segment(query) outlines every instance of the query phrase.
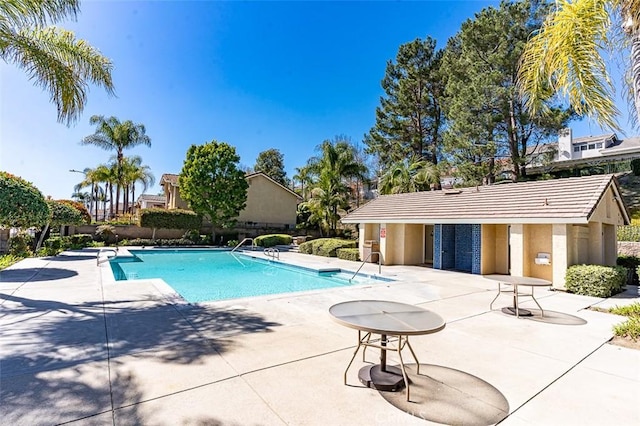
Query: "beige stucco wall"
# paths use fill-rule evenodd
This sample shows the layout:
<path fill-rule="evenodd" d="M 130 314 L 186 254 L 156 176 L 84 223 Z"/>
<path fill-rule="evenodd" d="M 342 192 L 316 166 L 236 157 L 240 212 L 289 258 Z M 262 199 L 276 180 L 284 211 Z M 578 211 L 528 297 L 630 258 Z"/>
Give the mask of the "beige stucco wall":
<path fill-rule="evenodd" d="M 617 203 L 614 198 L 615 194 L 611 186 L 604 194 L 590 218 L 590 222 L 601 222 L 607 224 L 624 225 L 624 219 Z"/>
<path fill-rule="evenodd" d="M 388 265 L 402 264 L 403 253 L 404 249 L 404 224 L 382 224 L 380 229 L 384 228 L 386 236 L 380 238 L 380 250 L 383 255 L 383 264 Z"/>
<path fill-rule="evenodd" d="M 481 274 L 509 274 L 508 243 L 508 225 L 501 225 L 486 224 L 482 226 L 481 236 L 482 234 L 481 249 Z"/>
<path fill-rule="evenodd" d="M 402 252 L 402 264 L 407 265 L 418 265 L 423 263 L 424 243 L 424 225 L 418 224 L 408 224 L 404 226 L 404 246 Z"/>
<path fill-rule="evenodd" d="M 365 241 L 370 240 L 380 242 L 380 236 L 379 234 L 380 230 L 380 224 L 364 224 L 360 223 L 359 226 L 359 245 L 360 259 L 364 259 L 363 250 Z"/>
<path fill-rule="evenodd" d="M 523 269 L 525 276 L 528 276 L 552 281 L 553 277 L 553 273 L 551 265 L 540 265 L 535 263 L 535 259 L 538 253 L 549 253 L 551 256 L 551 261 L 553 264 L 553 258 L 552 225 L 546 224 L 529 224 L 524 226 L 524 230 L 525 240 L 523 253 L 524 257 L 524 261 Z"/>
<path fill-rule="evenodd" d="M 247 191 L 247 200 L 245 208 L 240 213 L 237 220 L 241 222 L 251 222 L 296 225 L 298 197 L 260 174 L 248 179 L 249 187 Z"/>
<path fill-rule="evenodd" d="M 167 197 L 167 209 L 189 209 L 188 204 L 180 196 L 179 191 L 179 187 L 172 185 L 166 182 L 163 186 L 165 196 Z"/>

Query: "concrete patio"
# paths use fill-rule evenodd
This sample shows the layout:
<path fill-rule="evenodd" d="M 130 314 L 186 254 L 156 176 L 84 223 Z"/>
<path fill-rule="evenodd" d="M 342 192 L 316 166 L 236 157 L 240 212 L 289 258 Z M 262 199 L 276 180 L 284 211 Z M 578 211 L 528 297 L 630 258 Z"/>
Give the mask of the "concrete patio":
<path fill-rule="evenodd" d="M 548 318 L 519 319 L 488 308 L 496 293 L 496 284 L 479 276 L 417 267 L 382 267 L 382 273 L 397 282 L 190 305 L 180 300 L 159 280 L 115 282 L 107 264 L 96 266 L 95 252 L 85 250 L 45 259 L 27 259 L 0 273 L 0 420 L 9 426 L 70 423 L 95 425 L 270 425 L 443 424 L 564 425 L 640 425 L 640 351 L 608 344 L 613 326 L 624 318 L 587 309 L 591 306 L 607 307 L 639 300 L 636 287 L 614 298 L 601 299 L 548 291 L 535 292 Z M 364 364 L 359 355 L 349 371 L 348 386 L 343 385 L 343 373 L 357 343 L 357 332 L 334 323 L 327 312 L 332 304 L 355 299 L 382 299 L 414 304 L 439 313 L 448 323 L 442 332 L 410 339 L 421 363 L 421 376 L 413 374 L 412 403 L 404 403 L 404 392 L 385 393 L 361 386 L 356 374 Z M 334 267 L 355 270 L 356 263 L 292 253 L 281 253 L 282 260 L 319 268 Z M 504 293 L 494 307 L 508 306 L 511 300 Z M 366 361 L 375 362 L 379 354 L 369 348 Z M 367 264 L 364 272 L 377 273 L 377 265 Z M 522 305 L 534 309 L 535 304 L 527 298 Z"/>

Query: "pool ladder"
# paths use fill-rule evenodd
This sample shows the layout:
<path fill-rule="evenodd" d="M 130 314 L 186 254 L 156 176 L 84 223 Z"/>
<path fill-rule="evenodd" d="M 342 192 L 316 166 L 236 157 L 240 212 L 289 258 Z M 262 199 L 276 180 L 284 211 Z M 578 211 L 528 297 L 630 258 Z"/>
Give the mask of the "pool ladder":
<path fill-rule="evenodd" d="M 253 238 L 248 237 L 246 238 L 245 238 L 230 251 L 233 252 L 237 250 L 240 247 L 247 241 L 251 241 L 251 249 L 254 250 L 256 246 Z"/>
<path fill-rule="evenodd" d="M 104 248 L 104 247 L 99 249 L 96 259 L 97 259 L 97 263 L 95 263 L 99 266 L 102 263 L 106 262 L 117 257 L 118 253 L 118 249 L 116 248 Z M 108 254 L 109 252 L 113 252 L 113 256 L 109 256 Z M 103 258 L 100 256 L 104 254 Z"/>
<path fill-rule="evenodd" d="M 278 249 L 270 247 L 271 248 L 265 248 L 264 251 L 265 256 L 270 257 L 273 259 L 275 259 L 279 260 L 279 253 L 280 253 Z"/>
<path fill-rule="evenodd" d="M 377 254 L 378 254 L 378 275 L 381 275 L 381 264 L 382 254 L 379 252 L 371 252 L 367 257 L 367 258 L 363 260 L 360 266 L 354 274 L 349 280 L 350 283 L 357 275 L 364 265 L 369 259 L 372 255 Z"/>

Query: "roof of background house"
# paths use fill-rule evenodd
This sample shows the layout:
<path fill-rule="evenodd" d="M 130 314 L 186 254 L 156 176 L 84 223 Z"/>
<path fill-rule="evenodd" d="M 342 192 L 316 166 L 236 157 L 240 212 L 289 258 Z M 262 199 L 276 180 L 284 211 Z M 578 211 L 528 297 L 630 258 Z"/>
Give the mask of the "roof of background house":
<path fill-rule="evenodd" d="M 600 135 L 594 136 L 588 136 L 573 138 L 572 140 L 572 144 L 592 143 L 603 142 L 610 140 L 617 141 L 617 136 L 614 132 L 609 134 Z"/>
<path fill-rule="evenodd" d="M 172 185 L 173 186 L 178 186 L 178 181 L 179 175 L 175 174 L 170 174 L 166 173 L 161 176 L 160 184 L 168 183 Z"/>
<path fill-rule="evenodd" d="M 245 174 L 245 179 L 250 180 L 258 176 L 262 176 L 270 181 L 274 184 L 278 186 L 300 199 L 301 197 L 293 191 L 277 182 L 265 174 L 261 172 L 254 172 Z M 178 181 L 179 175 L 175 174 L 163 174 L 160 181 L 160 184 L 168 183 L 174 186 L 179 186 Z"/>
<path fill-rule="evenodd" d="M 494 185 L 443 191 L 431 191 L 381 196 L 348 214 L 342 221 L 346 223 L 535 223 L 587 223 L 607 188 L 612 186 L 625 223 L 629 223 L 629 217 L 621 197 L 617 181 L 613 175 L 596 175 L 583 177 Z"/>
<path fill-rule="evenodd" d="M 141 194 L 138 198 L 137 201 L 138 203 L 142 201 L 157 202 L 166 202 L 166 196 L 162 195 Z"/>
<path fill-rule="evenodd" d="M 246 179 L 250 180 L 256 177 L 261 176 L 265 178 L 273 183 L 278 186 L 287 191 L 299 199 L 302 197 L 290 189 L 274 180 L 267 175 L 261 172 L 252 172 L 254 173 L 249 173 L 245 175 Z"/>

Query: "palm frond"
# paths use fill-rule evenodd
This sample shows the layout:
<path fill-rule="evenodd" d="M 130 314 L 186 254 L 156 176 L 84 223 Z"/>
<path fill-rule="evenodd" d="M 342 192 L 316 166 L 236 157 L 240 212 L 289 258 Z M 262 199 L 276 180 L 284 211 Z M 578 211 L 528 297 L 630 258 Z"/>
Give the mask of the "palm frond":
<path fill-rule="evenodd" d="M 611 3 L 604 0 L 557 0 L 555 12 L 550 15 L 540 30 L 529 41 L 522 56 L 519 71 L 519 86 L 527 107 L 533 113 L 543 113 L 542 102 L 554 93 L 558 93 L 566 98 L 578 114 L 589 116 L 602 125 L 619 131 L 617 120 L 619 111 L 614 102 L 614 88 L 607 70 L 606 64 L 601 52 L 607 43 L 608 32 L 611 22 L 608 7 Z"/>
<path fill-rule="evenodd" d="M 44 28 L 23 28 L 16 31 L 0 27 L 0 55 L 6 62 L 11 62 L 24 69 L 32 81 L 50 93 L 51 100 L 57 107 L 59 121 L 69 124 L 77 120 L 86 103 L 86 96 L 89 84 L 103 86 L 110 95 L 115 92 L 111 76 L 112 63 L 97 50 L 83 40 L 77 40 L 72 32 L 54 27 Z"/>
<path fill-rule="evenodd" d="M 0 3 L 0 26 L 11 26 L 15 27 L 28 26 L 43 26 L 56 23 L 66 18 L 70 18 L 75 19 L 79 10 L 80 0 L 2 0 Z"/>

